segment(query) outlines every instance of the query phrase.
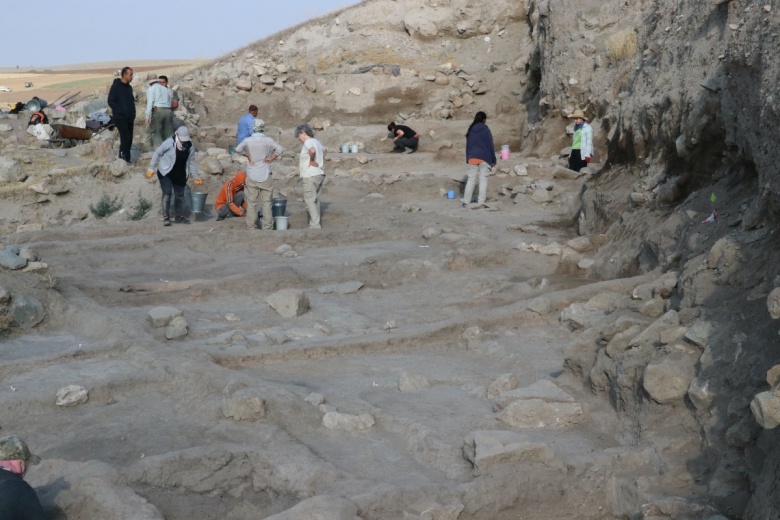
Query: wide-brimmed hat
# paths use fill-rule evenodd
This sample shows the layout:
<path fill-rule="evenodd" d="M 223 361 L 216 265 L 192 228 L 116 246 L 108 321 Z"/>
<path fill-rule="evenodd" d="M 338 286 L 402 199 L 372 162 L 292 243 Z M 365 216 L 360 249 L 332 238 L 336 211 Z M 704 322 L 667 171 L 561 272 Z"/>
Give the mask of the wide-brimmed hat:
<path fill-rule="evenodd" d="M 583 111 L 578 109 L 573 112 L 569 117 L 569 118 L 573 119 L 580 118 L 586 121 L 588 120 Z"/>
<path fill-rule="evenodd" d="M 26 443 L 19 437 L 15 435 L 11 435 L 0 439 L 0 460 L 20 460 L 34 465 L 39 463 L 41 459 L 39 456 L 30 453 L 30 451 Z"/>
<path fill-rule="evenodd" d="M 264 131 L 265 123 L 262 119 L 256 118 L 255 118 L 253 124 L 253 130 L 256 132 Z"/>
<path fill-rule="evenodd" d="M 185 126 L 181 126 L 175 132 L 178 137 L 179 141 L 183 142 L 187 142 L 190 141 L 190 134 L 187 127 Z"/>
<path fill-rule="evenodd" d="M 147 81 L 149 81 L 150 86 L 154 84 L 159 82 L 161 80 L 158 78 L 154 78 Z"/>

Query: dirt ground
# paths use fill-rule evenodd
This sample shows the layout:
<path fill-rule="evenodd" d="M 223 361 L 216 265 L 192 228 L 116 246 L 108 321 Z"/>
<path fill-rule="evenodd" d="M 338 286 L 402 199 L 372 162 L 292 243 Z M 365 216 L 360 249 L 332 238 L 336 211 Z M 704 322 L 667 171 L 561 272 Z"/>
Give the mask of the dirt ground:
<path fill-rule="evenodd" d="M 26 134 L 26 117 L 2 116 L 0 234 L 3 245 L 31 249 L 46 265 L 38 273 L 0 270 L 0 324 L 6 332 L 0 351 L 0 431 L 22 434 L 45 461 L 27 476 L 54 520 L 306 519 L 351 520 L 642 519 L 712 520 L 777 517 L 778 429 L 759 423 L 750 403 L 770 386 L 777 395 L 777 327 L 770 314 L 780 275 L 773 237 L 778 207 L 772 186 L 771 133 L 776 64 L 766 58 L 778 11 L 741 2 L 574 1 L 482 3 L 450 1 L 373 0 L 290 29 L 172 78 L 182 100 L 176 116 L 189 127 L 197 149 L 209 206 L 224 182 L 243 166 L 226 151 L 235 144 L 236 120 L 257 103 L 268 133 L 287 149 L 273 169 L 276 194 L 287 199 L 290 230 L 248 231 L 240 218 L 217 222 L 211 209 L 187 225 L 161 225 L 158 185 L 143 176 L 150 158 L 140 109 L 135 138 L 143 157 L 127 171 L 116 167 L 117 139 L 110 131 L 70 148 L 55 149 Z M 490 179 L 486 207 L 461 207 L 466 131 L 477 109 L 485 111 L 497 145 L 510 144 L 511 159 L 499 161 Z M 299 147 L 291 129 L 309 121 L 328 150 L 322 230 L 309 230 L 297 170 Z M 594 155 L 588 173 L 578 178 L 564 168 L 574 109 L 585 110 L 593 127 Z M 420 150 L 412 155 L 390 153 L 385 124 L 403 120 L 420 134 Z M 270 306 L 267 298 L 285 288 L 304 292 L 311 307 L 298 317 L 284 317 Z M 162 305 L 182 312 L 188 334 L 173 340 L 150 323 L 149 312 Z M 46 318 L 33 328 L 9 311 L 27 296 L 41 303 Z M 89 400 L 60 407 L 55 394 L 69 385 L 83 385 Z M 99 220 L 89 210 L 103 195 L 116 198 L 122 209 Z M 137 222 L 127 218 L 145 198 L 153 209 Z M 344 143 L 361 143 L 359 154 L 335 153 Z M 759 84 L 766 107 L 748 102 Z M 82 113 L 57 114 L 72 125 Z M 135 86 L 141 108 L 145 84 Z"/>
<path fill-rule="evenodd" d="M 489 209 L 468 209 L 441 194 L 462 185 L 449 178 L 460 163 L 442 164 L 429 152 L 415 155 L 375 154 L 371 158 L 378 177 L 423 169 L 399 182 L 380 186 L 338 178 L 329 181 L 323 196 L 323 231 L 305 229 L 306 212 L 291 180 L 278 183 L 289 195 L 290 230 L 246 232 L 244 220 L 202 218 L 187 226 L 163 227 L 155 214 L 131 225 L 123 215 L 108 223 L 95 222 L 17 236 L 13 242 L 34 248 L 52 267 L 50 273 L 59 295 L 45 327 L 4 342 L 3 400 L 16 432 L 33 437 L 46 462 L 29 477 L 40 485 L 59 470 L 58 459 L 78 473 L 101 462 L 135 475 L 127 484 L 168 518 L 235 518 L 264 517 L 284 511 L 306 496 L 326 494 L 352 497 L 366 518 L 397 518 L 424 505 L 461 503 L 456 495 L 478 494 L 474 470 L 461 454 L 465 437 L 475 430 L 509 430 L 498 421 L 485 389 L 502 374 L 512 373 L 521 389 L 541 380 L 554 381 L 581 401 L 587 419 L 574 430 L 529 430 L 522 438 L 551 446 L 565 463 L 577 465 L 582 453 L 619 447 L 604 407 L 562 378 L 563 352 L 574 339 L 554 314 L 546 318 L 526 309 L 525 302 L 541 294 L 570 290 L 588 283 L 581 277 L 557 274 L 557 259 L 512 249 L 519 241 L 566 241 L 572 235 L 554 222 L 567 208 L 492 198 Z M 323 395 L 326 405 L 346 414 L 370 413 L 377 423 L 370 430 L 347 432 L 323 428 L 321 411 L 303 400 L 312 392 Z M 236 422 L 219 412 L 223 398 L 241 389 L 262 395 L 268 404 L 266 420 Z M 145 322 L 150 307 L 167 304 L 183 310 L 190 329 L 185 339 L 169 341 Z M 301 288 L 310 298 L 311 310 L 298 318 L 282 318 L 265 303 L 267 296 L 282 288 Z M 89 385 L 89 403 L 75 408 L 53 410 L 52 397 L 61 386 L 79 383 Z M 516 497 L 500 509 L 485 504 L 463 518 L 515 518 L 513 502 L 528 492 L 524 480 L 510 484 Z M 402 372 L 424 376 L 430 385 L 413 393 L 398 391 Z M 137 173 L 122 190 L 155 196 L 156 187 Z M 206 483 L 188 482 L 193 456 L 204 471 L 225 474 Z M 353 294 L 323 294 L 318 288 L 359 280 L 364 287 Z M 536 518 L 570 517 L 545 499 Z M 67 491 L 54 480 L 44 486 L 45 501 Z M 281 244 L 289 244 L 298 255 L 289 259 L 273 253 Z M 208 461 L 223 454 L 235 461 L 220 470 Z M 355 160 L 349 155 L 331 154 L 330 165 Z M 79 509 L 70 509 L 57 518 L 86 518 Z M 563 481 L 540 479 L 546 485 L 563 489 Z M 537 224 L 530 236 L 516 227 Z M 418 206 L 420 211 L 403 212 L 402 203 Z M 528 512 L 534 501 L 526 496 L 521 509 Z M 427 228 L 437 229 L 437 236 L 422 238 Z M 463 332 L 476 325 L 481 328 L 473 337 Z M 216 186 L 209 179 L 204 187 L 212 194 Z M 268 483 L 258 484 L 259 474 L 267 473 Z M 491 194 L 501 180 L 491 179 Z"/>

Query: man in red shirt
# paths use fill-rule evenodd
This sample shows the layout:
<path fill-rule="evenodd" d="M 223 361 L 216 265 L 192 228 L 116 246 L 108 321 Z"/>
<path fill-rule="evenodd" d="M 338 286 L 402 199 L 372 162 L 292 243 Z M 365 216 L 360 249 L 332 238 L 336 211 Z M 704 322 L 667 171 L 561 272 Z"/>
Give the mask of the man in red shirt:
<path fill-rule="evenodd" d="M 246 176 L 245 172 L 239 171 L 236 176 L 226 182 L 221 189 L 215 203 L 215 209 L 217 213 L 217 221 L 223 220 L 229 216 L 244 217 L 247 205 L 244 199 L 244 192 Z"/>

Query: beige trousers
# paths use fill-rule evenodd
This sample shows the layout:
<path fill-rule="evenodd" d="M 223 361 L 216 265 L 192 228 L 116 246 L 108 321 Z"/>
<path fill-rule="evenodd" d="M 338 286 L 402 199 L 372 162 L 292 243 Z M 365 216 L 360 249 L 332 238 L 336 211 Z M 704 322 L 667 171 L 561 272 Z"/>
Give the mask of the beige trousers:
<path fill-rule="evenodd" d="M 248 178 L 245 181 L 245 186 L 244 193 L 247 204 L 246 213 L 246 224 L 248 229 L 256 229 L 257 211 L 257 204 L 258 200 L 262 200 L 263 214 L 263 230 L 273 230 L 274 220 L 272 216 L 272 205 L 273 187 L 271 177 L 265 182 L 259 182 L 253 181 Z"/>
<path fill-rule="evenodd" d="M 320 194 L 324 181 L 325 175 L 318 175 L 301 179 L 303 183 L 304 200 L 309 216 L 309 228 L 316 229 L 321 229 L 320 212 Z"/>

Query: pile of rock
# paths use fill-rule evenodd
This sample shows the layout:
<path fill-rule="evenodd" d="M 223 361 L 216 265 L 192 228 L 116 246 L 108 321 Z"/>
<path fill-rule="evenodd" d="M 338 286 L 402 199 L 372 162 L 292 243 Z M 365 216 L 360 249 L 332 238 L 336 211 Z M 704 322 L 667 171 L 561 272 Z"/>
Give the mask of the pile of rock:
<path fill-rule="evenodd" d="M 181 338 L 188 334 L 188 324 L 181 310 L 173 307 L 165 306 L 153 307 L 148 313 L 147 318 L 148 323 L 154 328 L 165 328 L 165 337 L 169 340 Z"/>

